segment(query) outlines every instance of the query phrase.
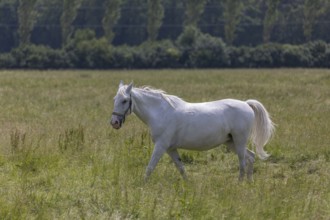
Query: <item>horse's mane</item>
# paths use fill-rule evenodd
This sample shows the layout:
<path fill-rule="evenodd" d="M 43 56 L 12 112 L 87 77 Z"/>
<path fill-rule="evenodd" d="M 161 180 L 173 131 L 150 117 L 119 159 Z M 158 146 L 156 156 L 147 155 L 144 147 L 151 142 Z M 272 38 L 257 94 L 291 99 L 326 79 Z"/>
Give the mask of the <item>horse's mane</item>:
<path fill-rule="evenodd" d="M 176 96 L 167 94 L 164 90 L 154 88 L 150 86 L 144 86 L 137 88 L 143 91 L 151 94 L 158 95 L 164 99 L 166 101 L 174 108 L 176 108 L 179 104 L 183 102 L 183 99 L 180 98 Z"/>
<path fill-rule="evenodd" d="M 163 90 L 154 88 L 150 86 L 142 86 L 140 87 L 139 88 L 139 89 L 149 92 L 158 94 L 162 94 L 167 95 L 167 93 Z"/>

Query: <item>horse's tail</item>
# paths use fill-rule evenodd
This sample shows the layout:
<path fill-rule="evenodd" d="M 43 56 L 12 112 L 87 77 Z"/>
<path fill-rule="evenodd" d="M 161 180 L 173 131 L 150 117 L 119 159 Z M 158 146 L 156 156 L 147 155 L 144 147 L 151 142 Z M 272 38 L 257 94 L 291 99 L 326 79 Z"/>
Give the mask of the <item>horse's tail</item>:
<path fill-rule="evenodd" d="M 263 148 L 264 148 L 264 146 L 269 140 L 272 136 L 275 130 L 274 125 L 266 109 L 265 108 L 259 101 L 255 100 L 247 100 L 246 102 L 253 110 L 255 114 L 255 119 L 251 135 L 251 139 L 253 143 L 256 147 L 256 151 L 259 158 L 263 160 L 267 159 L 270 155 L 265 152 Z"/>

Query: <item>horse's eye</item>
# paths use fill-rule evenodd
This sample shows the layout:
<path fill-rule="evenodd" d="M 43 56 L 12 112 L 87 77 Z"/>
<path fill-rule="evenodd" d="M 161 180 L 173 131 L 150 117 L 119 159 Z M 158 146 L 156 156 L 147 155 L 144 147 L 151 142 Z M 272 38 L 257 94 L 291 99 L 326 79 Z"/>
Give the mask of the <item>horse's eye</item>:
<path fill-rule="evenodd" d="M 123 100 L 122 103 L 122 104 L 126 104 L 127 102 L 127 100 Z"/>

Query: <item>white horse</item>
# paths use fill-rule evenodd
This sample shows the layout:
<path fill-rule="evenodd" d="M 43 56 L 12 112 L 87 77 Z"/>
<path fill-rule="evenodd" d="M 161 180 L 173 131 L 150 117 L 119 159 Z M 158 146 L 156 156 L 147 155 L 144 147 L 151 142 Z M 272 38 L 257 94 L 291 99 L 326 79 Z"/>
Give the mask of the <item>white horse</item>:
<path fill-rule="evenodd" d="M 125 120 L 125 118 L 133 112 L 150 128 L 152 139 L 155 145 L 150 162 L 147 167 L 144 179 L 148 179 L 161 157 L 166 153 L 170 156 L 183 178 L 186 178 L 185 170 L 177 150 L 178 148 L 193 150 L 208 150 L 218 146 L 224 144 L 237 153 L 239 161 L 239 180 L 243 180 L 245 173 L 245 169 L 247 166 L 247 178 L 252 181 L 253 169 L 253 165 L 255 158 L 255 153 L 246 148 L 249 136 L 256 147 L 257 154 L 261 159 L 265 159 L 269 156 L 263 149 L 264 145 L 268 142 L 274 131 L 274 127 L 268 113 L 262 104 L 255 100 L 242 101 L 231 99 L 227 99 L 210 102 L 200 103 L 188 103 L 178 97 L 166 94 L 163 90 L 152 89 L 148 87 L 140 88 L 133 88 L 133 84 L 123 85 L 121 80 L 118 91 L 114 99 L 114 109 L 111 119 L 111 124 L 114 129 L 120 129 Z"/>

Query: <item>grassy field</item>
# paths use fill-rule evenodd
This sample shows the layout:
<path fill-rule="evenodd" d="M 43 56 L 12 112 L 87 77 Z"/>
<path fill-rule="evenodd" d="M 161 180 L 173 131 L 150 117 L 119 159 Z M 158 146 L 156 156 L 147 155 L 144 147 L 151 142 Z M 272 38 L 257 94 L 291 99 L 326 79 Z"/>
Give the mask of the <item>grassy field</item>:
<path fill-rule="evenodd" d="M 234 70 L 89 71 L 0 71 L 0 219 L 272 219 L 330 219 L 330 70 L 284 69 L 268 70 L 264 69 Z M 245 100 L 252 98 L 261 101 L 270 113 L 277 126 L 276 134 L 265 150 L 273 155 L 266 161 L 256 160 L 254 182 L 238 183 L 238 157 L 221 147 L 205 152 L 180 151 L 185 164 L 189 180 L 184 182 L 167 155 L 162 158 L 149 182 L 144 183 L 143 175 L 153 148 L 147 127 L 134 116 L 130 116 L 121 130 L 114 130 L 108 125 L 113 104 L 112 99 L 116 92 L 120 78 L 127 82 L 133 81 L 137 86 L 150 85 L 176 95 L 190 102 L 208 101 L 230 97 Z"/>

